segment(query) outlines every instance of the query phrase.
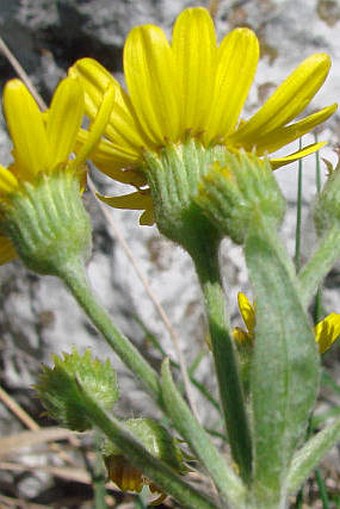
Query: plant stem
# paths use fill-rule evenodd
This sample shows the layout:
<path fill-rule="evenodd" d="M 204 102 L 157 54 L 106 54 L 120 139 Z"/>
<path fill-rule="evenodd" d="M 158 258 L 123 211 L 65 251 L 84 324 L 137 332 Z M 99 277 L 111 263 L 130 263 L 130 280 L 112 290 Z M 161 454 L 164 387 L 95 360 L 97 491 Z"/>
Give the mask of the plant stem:
<path fill-rule="evenodd" d="M 299 159 L 298 166 L 298 176 L 297 199 L 297 212 L 296 221 L 295 244 L 295 249 L 294 262 L 297 274 L 299 272 L 301 265 L 301 231 L 302 207 L 302 159 Z M 299 149 L 303 148 L 302 147 L 302 141 L 300 137 L 299 144 Z"/>
<path fill-rule="evenodd" d="M 87 412 L 89 418 L 95 426 L 101 430 L 115 445 L 123 450 L 125 454 L 132 464 L 142 472 L 166 493 L 174 497 L 181 505 L 185 509 L 217 509 L 213 501 L 204 494 L 199 492 L 187 483 L 169 466 L 148 452 L 145 448 L 125 426 L 116 418 L 108 415 L 88 393 L 79 385 L 83 405 Z"/>
<path fill-rule="evenodd" d="M 321 475 L 320 470 L 318 467 L 315 471 L 316 480 L 319 490 L 321 500 L 323 505 L 323 509 L 330 509 L 329 499 L 326 486 L 324 481 Z"/>
<path fill-rule="evenodd" d="M 218 255 L 218 244 L 207 238 L 201 238 L 201 246 L 196 249 L 192 255 L 202 289 L 211 339 L 212 350 L 226 428 L 233 457 L 239 468 L 241 477 L 248 484 L 251 477 L 252 454 L 251 439 L 245 404 L 234 347 L 230 333 L 226 316 L 226 304 L 220 274 Z"/>
<path fill-rule="evenodd" d="M 164 403 L 172 420 L 174 427 L 183 437 L 206 469 L 223 499 L 230 503 L 230 507 L 234 507 L 240 509 L 243 507 L 245 498 L 245 487 L 238 476 L 234 471 L 231 465 L 227 464 L 226 459 L 221 456 L 211 441 L 207 433 L 192 414 L 175 385 L 171 375 L 169 359 L 167 359 L 163 362 L 162 371 L 162 384 Z"/>
<path fill-rule="evenodd" d="M 86 469 L 89 474 L 91 478 L 92 485 L 94 496 L 94 509 L 108 509 L 105 498 L 107 494 L 105 484 L 105 474 L 104 467 L 101 455 L 99 451 L 99 442 L 100 438 L 97 432 L 94 437 L 95 462 L 90 461 L 87 455 L 87 451 L 85 446 L 81 444 L 80 449 Z"/>
<path fill-rule="evenodd" d="M 109 345 L 115 352 L 126 366 L 130 369 L 143 384 L 156 401 L 161 405 L 161 392 L 157 374 L 134 346 L 115 326 L 112 322 L 106 310 L 99 304 L 90 287 L 83 265 L 75 262 L 66 267 L 61 268 L 59 275 L 78 303 L 95 326 L 103 336 Z"/>

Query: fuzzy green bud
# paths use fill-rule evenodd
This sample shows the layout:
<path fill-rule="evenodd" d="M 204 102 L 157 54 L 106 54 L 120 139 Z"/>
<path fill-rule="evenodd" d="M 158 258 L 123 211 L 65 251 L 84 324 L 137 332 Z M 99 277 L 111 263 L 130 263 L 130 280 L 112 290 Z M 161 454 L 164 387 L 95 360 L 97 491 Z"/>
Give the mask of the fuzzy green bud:
<path fill-rule="evenodd" d="M 260 159 L 254 155 L 243 152 L 233 153 L 227 151 L 224 156 L 223 164 L 219 161 L 212 164 L 202 178 L 195 202 L 205 213 L 223 235 L 227 235 L 235 242 L 241 245 L 244 241 L 254 213 L 260 215 L 270 222 L 277 226 L 281 223 L 285 209 L 285 203 L 279 187 L 272 174 L 272 170 L 268 161 L 264 159 Z"/>
<path fill-rule="evenodd" d="M 6 236 L 10 238 L 19 256 L 28 268 L 40 274 L 59 275 L 64 266 L 72 264 L 75 260 L 83 262 L 87 260 L 91 252 L 92 243 L 91 238 L 92 230 L 89 217 L 82 203 L 79 178 L 72 172 L 59 171 L 49 175 L 43 174 L 33 182 L 22 183 L 18 192 L 11 194 L 1 206 L 2 218 L 1 227 Z"/>
<path fill-rule="evenodd" d="M 206 238 L 208 242 L 215 242 L 219 235 L 214 226 L 200 208 L 195 204 L 195 198 L 201 178 L 214 161 L 223 162 L 224 158 L 225 148 L 221 146 L 206 148 L 194 140 L 188 140 L 185 144 L 169 145 L 158 153 L 146 153 L 143 168 L 151 193 L 154 210 L 155 220 L 160 232 L 173 241 L 178 243 L 191 254 L 197 252 L 197 238 Z"/>
<path fill-rule="evenodd" d="M 116 373 L 108 361 L 104 362 L 92 358 L 91 351 L 87 349 L 82 356 L 74 348 L 70 354 L 63 353 L 63 357 L 53 356 L 54 367 L 43 366 L 42 370 L 35 388 L 40 399 L 48 414 L 63 426 L 79 432 L 91 429 L 92 425 L 82 401 L 82 397 L 79 385 L 101 405 L 105 410 L 111 410 L 118 398 L 118 390 Z"/>

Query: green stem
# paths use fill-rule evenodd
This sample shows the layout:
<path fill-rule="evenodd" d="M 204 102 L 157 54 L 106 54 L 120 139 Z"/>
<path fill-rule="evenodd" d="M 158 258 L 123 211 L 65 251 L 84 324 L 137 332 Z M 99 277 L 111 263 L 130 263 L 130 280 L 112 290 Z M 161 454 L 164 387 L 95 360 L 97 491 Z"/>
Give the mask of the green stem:
<path fill-rule="evenodd" d="M 101 455 L 99 451 L 99 434 L 97 433 L 94 438 L 95 438 L 95 452 L 96 456 L 94 464 L 90 461 L 87 455 L 87 452 L 84 446 L 81 446 L 81 450 L 86 468 L 91 478 L 92 485 L 94 496 L 94 509 L 108 509 L 108 507 L 105 498 L 107 494 L 105 484 L 105 474 L 104 467 Z"/>
<path fill-rule="evenodd" d="M 140 470 L 150 479 L 166 493 L 174 497 L 181 505 L 185 509 L 217 509 L 212 500 L 205 495 L 197 491 L 178 476 L 173 469 L 148 452 L 145 448 L 125 426 L 117 419 L 107 414 L 87 392 L 79 385 L 82 401 L 88 416 L 92 423 L 96 426 L 118 447 L 124 450 L 124 453 L 134 466 Z"/>
<path fill-rule="evenodd" d="M 238 465 L 242 479 L 247 483 L 251 480 L 252 451 L 251 439 L 245 404 L 235 351 L 226 316 L 226 304 L 220 274 L 218 255 L 218 243 L 207 236 L 196 239 L 202 244 L 191 252 L 202 289 L 211 339 L 212 350 L 223 412 L 230 445 L 234 460 Z"/>
<path fill-rule="evenodd" d="M 318 467 L 315 472 L 316 479 L 319 490 L 321 500 L 323 505 L 323 509 L 330 509 L 330 506 L 329 499 L 326 486 L 324 481 L 321 475 L 320 470 Z"/>
<path fill-rule="evenodd" d="M 183 436 L 208 472 L 224 500 L 230 503 L 231 507 L 236 507 L 242 509 L 245 497 L 245 488 L 240 479 L 232 468 L 218 452 L 207 433 L 192 414 L 182 397 L 174 383 L 170 370 L 169 360 L 167 359 L 163 362 L 162 371 L 162 383 L 164 402 L 176 430 Z"/>
<path fill-rule="evenodd" d="M 302 217 L 302 159 L 300 159 L 298 163 L 298 177 L 297 200 L 297 214 L 296 221 L 295 244 L 295 250 L 294 261 L 296 272 L 299 272 L 301 265 L 301 229 L 302 221 L 301 223 Z M 302 147 L 302 141 L 300 137 L 299 144 L 299 149 L 303 148 Z"/>
<path fill-rule="evenodd" d="M 106 310 L 99 304 L 90 287 L 83 265 L 76 262 L 63 267 L 58 274 L 70 291 L 80 306 L 111 347 L 123 362 L 136 376 L 144 385 L 148 391 L 156 400 L 161 406 L 161 392 L 157 374 L 134 346 L 113 324 Z"/>
<path fill-rule="evenodd" d="M 338 225 L 335 225 L 326 232 L 323 238 L 321 238 L 320 244 L 315 252 L 307 263 L 302 269 L 299 274 L 299 279 L 301 291 L 300 292 L 301 300 L 306 307 L 315 293 L 319 284 L 325 276 L 331 269 L 340 256 L 340 231 Z"/>

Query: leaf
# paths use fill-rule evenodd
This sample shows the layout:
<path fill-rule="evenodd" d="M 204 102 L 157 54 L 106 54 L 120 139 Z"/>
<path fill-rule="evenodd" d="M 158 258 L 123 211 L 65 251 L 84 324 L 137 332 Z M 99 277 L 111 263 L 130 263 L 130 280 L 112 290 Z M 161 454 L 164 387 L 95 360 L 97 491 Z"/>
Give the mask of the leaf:
<path fill-rule="evenodd" d="M 295 493 L 310 474 L 314 468 L 318 465 L 322 458 L 340 439 L 340 418 L 337 418 L 335 422 L 325 428 L 317 434 L 312 437 L 294 456 L 288 475 L 288 488 L 290 493 Z"/>
<path fill-rule="evenodd" d="M 245 248 L 246 260 L 254 288 L 256 303 L 256 317 L 255 344 L 251 372 L 252 409 L 253 419 L 255 485 L 260 500 L 280 493 L 294 452 L 306 429 L 309 414 L 315 402 L 319 380 L 319 358 L 313 333 L 299 298 L 296 279 L 291 261 L 281 245 L 275 232 L 255 214 L 250 228 Z"/>

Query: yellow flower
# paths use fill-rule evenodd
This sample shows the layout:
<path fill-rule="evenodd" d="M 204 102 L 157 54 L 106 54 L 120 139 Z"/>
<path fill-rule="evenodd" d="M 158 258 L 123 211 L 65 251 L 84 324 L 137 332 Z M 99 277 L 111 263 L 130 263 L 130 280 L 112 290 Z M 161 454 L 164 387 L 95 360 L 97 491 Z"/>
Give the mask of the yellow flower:
<path fill-rule="evenodd" d="M 331 313 L 325 318 L 316 324 L 314 328 L 315 337 L 318 344 L 319 349 L 320 353 L 325 353 L 340 336 L 340 314 L 335 313 Z"/>
<path fill-rule="evenodd" d="M 104 459 L 108 474 L 109 479 L 117 485 L 122 492 L 132 492 L 139 493 L 144 486 L 148 486 L 150 492 L 157 495 L 156 499 L 149 501 L 149 505 L 155 506 L 160 504 L 168 497 L 165 493 L 144 475 L 140 470 L 136 468 L 122 455 L 111 455 L 104 457 Z"/>
<path fill-rule="evenodd" d="M 315 325 L 314 330 L 315 339 L 317 343 L 320 354 L 325 353 L 340 336 L 340 314 L 332 313 L 326 317 Z M 246 327 L 245 330 L 238 327 L 234 329 L 233 334 L 234 339 L 237 343 L 241 344 L 245 342 L 253 342 L 255 337 L 255 327 L 256 323 L 255 308 L 241 291 L 238 295 L 238 304 L 241 315 Z"/>
<path fill-rule="evenodd" d="M 152 210 L 153 206 L 146 176 L 143 167 L 148 153 L 159 153 L 163 147 L 184 143 L 189 139 L 194 139 L 205 147 L 221 146 L 230 151 L 243 150 L 251 152 L 255 150 L 258 156 L 272 153 L 308 132 L 325 120 L 336 110 L 336 105 L 331 105 L 292 124 L 292 120 L 304 110 L 324 82 L 330 67 L 330 57 L 323 53 L 315 54 L 305 59 L 279 87 L 255 115 L 248 120 L 240 120 L 240 116 L 251 85 L 253 81 L 259 57 L 259 44 L 255 33 L 247 28 L 238 28 L 230 32 L 218 46 L 212 19 L 205 8 L 191 8 L 183 11 L 175 21 L 171 44 L 159 27 L 152 25 L 136 27 L 129 33 L 124 50 L 124 65 L 127 93 L 120 85 L 97 61 L 87 58 L 78 61 L 70 70 L 70 74 L 81 76 L 86 94 L 86 110 L 90 118 L 95 118 L 104 91 L 110 83 L 115 91 L 115 106 L 105 134 L 93 157 L 95 164 L 104 172 L 117 181 L 134 185 L 138 191 L 125 196 L 104 199 L 114 207 L 146 210 L 141 218 L 141 224 L 151 224 L 153 220 Z M 271 159 L 273 169 L 301 158 L 319 149 L 323 144 L 315 143 L 284 157 Z M 88 137 L 84 130 L 81 135 L 82 144 Z"/>
<path fill-rule="evenodd" d="M 41 111 L 25 85 L 18 79 L 13 79 L 7 83 L 4 90 L 3 101 L 4 110 L 10 134 L 13 141 L 13 156 L 14 162 L 7 168 L 0 165 L 0 215 L 2 223 L 6 223 L 6 216 L 15 206 L 15 200 L 24 190 L 28 186 L 34 186 L 43 176 L 50 177 L 60 172 L 74 176 L 79 182 L 79 186 L 83 187 L 85 180 L 85 160 L 98 141 L 111 111 L 113 95 L 112 90 L 104 92 L 96 121 L 92 125 L 86 142 L 75 158 L 71 159 L 83 117 L 85 113 L 84 94 L 80 80 L 74 77 L 68 77 L 61 82 L 54 94 L 50 108 L 46 112 Z M 17 253 L 12 241 L 7 234 L 2 231 L 0 235 L 0 263 L 4 263 L 16 258 Z"/>
<path fill-rule="evenodd" d="M 238 306 L 244 323 L 247 329 L 243 329 L 239 327 L 234 328 L 233 333 L 233 338 L 237 344 L 252 344 L 254 340 L 254 335 L 256 322 L 255 313 L 255 308 L 246 296 L 246 295 L 239 291 L 238 296 Z"/>

